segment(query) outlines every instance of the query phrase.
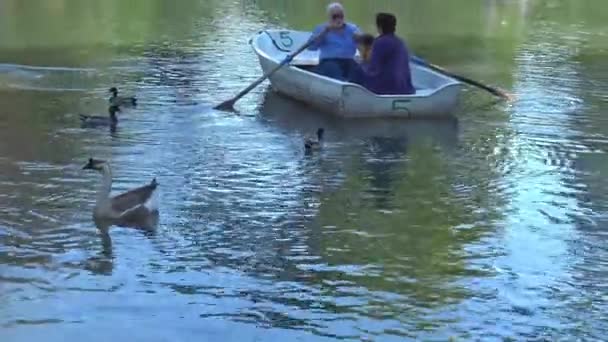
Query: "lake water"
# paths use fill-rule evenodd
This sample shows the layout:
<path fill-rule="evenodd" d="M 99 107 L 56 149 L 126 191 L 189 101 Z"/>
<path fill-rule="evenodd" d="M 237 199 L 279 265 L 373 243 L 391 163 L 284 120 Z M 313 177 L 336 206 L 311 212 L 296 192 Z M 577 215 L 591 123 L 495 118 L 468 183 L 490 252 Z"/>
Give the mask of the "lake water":
<path fill-rule="evenodd" d="M 209 109 L 234 95 L 262 73 L 247 40 L 263 28 L 284 27 L 307 30 L 323 20 L 325 1 L 63 0 L 30 1 L 0 0 L 0 340 L 5 341 L 63 340 L 198 341 L 449 340 L 602 340 L 608 333 L 608 184 L 600 173 L 608 171 L 608 66 L 608 31 L 605 1 L 452 0 L 347 2 L 347 17 L 366 30 L 373 31 L 373 13 L 386 9 L 399 15 L 399 31 L 415 53 L 452 71 L 508 89 L 518 97 L 513 103 L 499 102 L 480 90 L 466 89 L 456 120 L 414 121 L 379 120 L 348 121 L 323 114 L 279 96 L 264 84 L 237 103 L 238 114 Z M 100 175 L 80 170 L 90 156 L 111 161 L 116 193 L 159 179 L 160 222 L 154 234 L 118 227 L 103 235 L 90 218 Z M 78 114 L 105 114 L 110 86 L 138 95 L 139 107 L 121 112 L 117 130 L 80 128 Z M 326 146 L 320 154 L 303 155 L 303 138 L 319 127 L 326 128 Z"/>

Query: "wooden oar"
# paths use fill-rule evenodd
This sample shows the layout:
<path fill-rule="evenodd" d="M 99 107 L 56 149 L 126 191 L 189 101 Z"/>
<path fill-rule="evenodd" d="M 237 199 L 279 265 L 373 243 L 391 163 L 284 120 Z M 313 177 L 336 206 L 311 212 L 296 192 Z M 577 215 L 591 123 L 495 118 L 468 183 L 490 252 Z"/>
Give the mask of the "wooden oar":
<path fill-rule="evenodd" d="M 226 101 L 214 107 L 214 109 L 229 111 L 233 111 L 233 107 L 236 102 L 269 77 L 284 66 L 290 63 L 293 59 L 296 56 L 305 50 L 317 40 L 323 36 L 328 32 L 328 28 L 320 33 L 317 37 L 311 39 L 291 54 L 286 57 L 281 63 L 271 70 L 259 78 L 233 98 Z"/>
<path fill-rule="evenodd" d="M 503 90 L 499 88 L 487 85 L 463 76 L 452 73 L 439 66 L 429 63 L 423 59 L 416 56 L 411 56 L 410 60 L 415 63 L 421 65 L 425 66 L 431 69 L 458 80 L 463 82 L 477 87 L 487 91 L 491 93 L 496 96 L 500 97 L 507 100 L 511 100 L 515 97 Z"/>

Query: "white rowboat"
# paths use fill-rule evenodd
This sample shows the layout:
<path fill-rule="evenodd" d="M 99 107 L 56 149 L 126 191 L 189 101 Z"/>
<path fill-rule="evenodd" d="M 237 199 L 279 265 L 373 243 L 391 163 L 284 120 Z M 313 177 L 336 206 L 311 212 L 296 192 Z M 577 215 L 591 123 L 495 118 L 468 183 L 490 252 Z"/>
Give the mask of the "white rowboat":
<path fill-rule="evenodd" d="M 274 90 L 296 100 L 303 102 L 321 110 L 349 118 L 378 117 L 403 117 L 408 118 L 445 116 L 451 114 L 459 103 L 461 83 L 455 80 L 423 66 L 411 63 L 412 80 L 416 89 L 416 95 L 377 95 L 359 85 L 341 81 L 323 76 L 310 71 L 318 62 L 318 51 L 306 50 L 294 58 L 290 65 L 285 66 L 268 78 Z M 249 41 L 257 55 L 264 74 L 277 66 L 286 56 L 307 42 L 311 35 L 309 32 L 282 30 L 267 30 L 259 33 Z"/>

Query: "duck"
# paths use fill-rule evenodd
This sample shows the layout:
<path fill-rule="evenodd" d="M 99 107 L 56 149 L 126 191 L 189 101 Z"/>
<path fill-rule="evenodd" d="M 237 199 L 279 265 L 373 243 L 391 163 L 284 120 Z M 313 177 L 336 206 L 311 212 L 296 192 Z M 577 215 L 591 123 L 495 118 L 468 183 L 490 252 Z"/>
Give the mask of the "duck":
<path fill-rule="evenodd" d="M 324 132 L 324 128 L 318 128 L 317 133 L 317 138 L 316 140 L 309 138 L 305 140 L 304 146 L 306 151 L 310 152 L 312 151 L 321 149 L 322 145 Z"/>
<path fill-rule="evenodd" d="M 116 106 L 131 106 L 133 107 L 137 105 L 137 99 L 134 97 L 126 97 L 118 96 L 118 89 L 115 87 L 113 87 L 109 89 L 109 91 L 112 95 L 108 100 L 111 105 Z"/>
<path fill-rule="evenodd" d="M 110 196 L 112 184 L 112 170 L 109 162 L 104 160 L 89 158 L 88 162 L 83 166 L 82 170 L 92 170 L 101 173 L 102 177 L 101 185 L 98 191 L 95 205 L 93 211 L 93 218 L 96 223 L 100 221 L 108 222 L 120 226 L 125 226 L 147 228 L 145 223 L 150 222 L 150 217 L 158 216 L 158 210 L 154 205 L 151 200 L 159 185 L 155 177 L 149 184 L 128 191 L 112 197 Z"/>
<path fill-rule="evenodd" d="M 120 108 L 117 106 L 110 106 L 108 109 L 109 116 L 98 116 L 80 115 L 80 119 L 83 126 L 115 126 L 118 121 L 116 114 L 118 112 L 120 112 Z"/>

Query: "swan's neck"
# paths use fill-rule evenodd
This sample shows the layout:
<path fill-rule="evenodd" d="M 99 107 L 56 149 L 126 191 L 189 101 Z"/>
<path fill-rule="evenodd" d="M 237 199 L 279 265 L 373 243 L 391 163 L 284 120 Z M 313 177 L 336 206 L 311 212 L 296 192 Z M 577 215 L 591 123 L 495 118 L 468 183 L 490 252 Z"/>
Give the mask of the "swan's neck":
<path fill-rule="evenodd" d="M 101 170 L 102 176 L 102 180 L 100 188 L 98 192 L 97 202 L 98 204 L 108 200 L 111 191 L 112 181 L 112 172 L 110 166 L 106 163 Z"/>

